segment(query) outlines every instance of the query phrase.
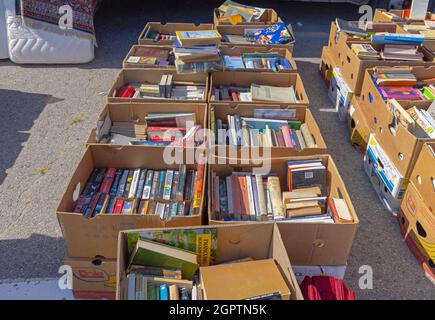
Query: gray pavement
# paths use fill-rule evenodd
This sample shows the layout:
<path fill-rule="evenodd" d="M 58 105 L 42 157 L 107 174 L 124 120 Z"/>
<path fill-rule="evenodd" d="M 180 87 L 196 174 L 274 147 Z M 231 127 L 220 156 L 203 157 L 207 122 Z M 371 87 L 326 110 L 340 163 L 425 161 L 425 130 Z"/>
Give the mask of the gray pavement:
<path fill-rule="evenodd" d="M 103 105 L 102 95 L 107 92 L 119 71 L 123 57 L 136 40 L 146 21 L 211 22 L 212 10 L 222 1 L 159 1 L 154 7 L 143 1 L 105 1 L 96 18 L 98 47 L 95 60 L 88 65 L 70 66 L 19 66 L 7 61 L 0 62 L 0 282 L 10 279 L 55 278 L 65 252 L 63 238 L 54 212 L 69 178 L 84 150 L 84 143 Z M 346 127 L 339 122 L 327 95 L 326 89 L 317 71 L 322 46 L 326 44 L 331 20 L 337 16 L 347 19 L 357 18 L 357 7 L 352 5 L 279 2 L 268 2 L 268 6 L 275 8 L 286 23 L 292 23 L 297 39 L 294 54 L 311 103 L 310 107 L 321 129 L 323 136 L 344 180 L 360 219 L 360 226 L 352 249 L 346 276 L 347 285 L 355 291 L 359 299 L 435 299 L 435 288 L 425 277 L 423 272 L 403 241 L 395 218 L 385 210 L 372 189 L 362 167 L 362 157 L 350 144 Z M 362 265 L 372 266 L 374 274 L 374 290 L 362 290 L 358 289 L 359 269 Z"/>

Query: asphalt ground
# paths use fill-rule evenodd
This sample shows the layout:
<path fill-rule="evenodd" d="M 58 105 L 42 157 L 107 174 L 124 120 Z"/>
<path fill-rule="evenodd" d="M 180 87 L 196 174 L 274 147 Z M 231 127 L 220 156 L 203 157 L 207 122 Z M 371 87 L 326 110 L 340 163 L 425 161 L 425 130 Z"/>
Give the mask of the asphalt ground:
<path fill-rule="evenodd" d="M 121 67 L 121 62 L 131 46 L 136 43 L 139 34 L 147 21 L 185 22 L 212 22 L 212 9 L 222 1 L 174 1 L 162 0 L 151 5 L 148 1 L 105 1 L 95 17 L 98 46 L 95 59 L 91 64 L 51 66 L 42 65 L 20 66 L 7 61 L 0 62 L 0 282 L 15 279 L 54 278 L 65 254 L 64 240 L 54 212 L 70 177 L 85 149 L 85 142 L 103 106 L 103 97 L 110 87 Z M 425 277 L 422 270 L 403 241 L 395 218 L 384 209 L 363 170 L 362 157 L 350 144 L 346 127 L 339 121 L 318 72 L 322 46 L 326 45 L 331 21 L 337 17 L 351 20 L 358 17 L 358 7 L 347 4 L 309 3 L 278 1 L 271 1 L 265 4 L 258 1 L 254 4 L 275 8 L 284 21 L 292 24 L 296 35 L 295 58 L 311 103 L 310 108 L 316 119 L 329 149 L 345 182 L 360 220 L 360 226 L 350 255 L 345 279 L 348 286 L 355 291 L 358 299 L 435 299 L 435 288 Z M 373 289 L 359 289 L 360 267 L 366 265 L 373 269 Z"/>

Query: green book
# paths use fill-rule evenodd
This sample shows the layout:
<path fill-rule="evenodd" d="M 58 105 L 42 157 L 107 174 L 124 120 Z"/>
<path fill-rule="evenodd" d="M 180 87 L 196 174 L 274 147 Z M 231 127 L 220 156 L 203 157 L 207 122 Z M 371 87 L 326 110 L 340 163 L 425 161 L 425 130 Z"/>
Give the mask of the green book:
<path fill-rule="evenodd" d="M 435 100 L 435 96 L 426 88 L 424 88 L 421 90 L 422 92 L 426 97 L 427 98 L 430 100 Z"/>
<path fill-rule="evenodd" d="M 129 266 L 136 265 L 148 266 L 166 268 L 173 268 L 182 270 L 182 279 L 192 280 L 194 273 L 198 270 L 197 254 L 190 251 L 178 248 L 169 245 L 142 239 L 138 239 L 135 247 L 130 257 Z"/>
<path fill-rule="evenodd" d="M 147 287 L 147 300 L 157 300 L 156 297 L 156 285 L 154 284 L 148 284 Z"/>
<path fill-rule="evenodd" d="M 301 121 L 288 121 L 288 123 L 289 127 L 294 129 L 296 130 L 300 130 L 301 124 L 302 124 Z"/>

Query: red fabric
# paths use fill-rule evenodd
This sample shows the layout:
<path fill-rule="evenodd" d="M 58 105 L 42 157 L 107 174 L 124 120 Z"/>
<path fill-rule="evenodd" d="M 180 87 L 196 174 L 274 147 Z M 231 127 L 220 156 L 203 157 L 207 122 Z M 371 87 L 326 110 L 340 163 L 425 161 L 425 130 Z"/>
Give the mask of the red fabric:
<path fill-rule="evenodd" d="M 312 277 L 306 276 L 301 284 L 301 290 L 303 295 L 306 300 L 355 300 L 355 293 L 347 288 L 343 281 L 329 276 L 316 276 Z"/>

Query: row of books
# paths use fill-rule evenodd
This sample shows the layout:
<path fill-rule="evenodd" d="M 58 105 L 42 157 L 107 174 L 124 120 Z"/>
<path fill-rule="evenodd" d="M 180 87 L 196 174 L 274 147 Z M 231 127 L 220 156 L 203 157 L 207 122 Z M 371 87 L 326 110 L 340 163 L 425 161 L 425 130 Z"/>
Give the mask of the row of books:
<path fill-rule="evenodd" d="M 139 65 L 155 66 L 162 67 L 175 66 L 175 57 L 173 51 L 170 49 L 162 49 L 154 47 L 150 47 L 138 46 L 133 48 L 128 57 L 126 61 L 128 63 Z"/>
<path fill-rule="evenodd" d="M 229 221 L 252 220 L 256 221 L 271 220 L 289 220 L 287 221 L 333 223 L 352 222 L 353 218 L 344 199 L 330 197 L 326 195 L 327 177 L 326 168 L 320 160 L 288 161 L 287 190 L 283 192 L 279 175 L 272 173 L 268 175 L 255 174 L 251 172 L 235 171 L 229 176 L 221 176 L 212 171 L 211 191 L 212 195 L 211 206 L 213 219 Z"/>
<path fill-rule="evenodd" d="M 260 101 L 287 103 L 289 104 L 294 103 L 299 103 L 293 86 L 287 87 L 268 86 L 266 85 L 251 84 L 251 87 L 240 87 L 228 85 L 219 85 L 215 87 L 214 92 L 215 101 L 239 101 L 243 102 Z"/>
<path fill-rule="evenodd" d="M 220 145 L 240 146 L 263 147 L 282 147 L 293 148 L 300 151 L 306 148 L 315 148 L 316 144 L 310 131 L 306 123 L 301 123 L 301 121 L 291 120 L 284 120 L 260 117 L 256 118 L 241 117 L 238 115 L 228 115 L 226 124 L 220 119 L 215 119 L 215 123 L 212 126 L 212 135 L 214 135 L 214 143 Z M 267 115 L 273 112 L 278 115 L 285 110 L 277 109 L 273 110 L 267 109 L 255 109 L 254 114 L 261 115 L 265 114 Z M 213 105 L 210 112 L 214 113 Z M 216 118 L 212 114 L 211 119 Z"/>
<path fill-rule="evenodd" d="M 373 48 L 370 44 L 366 44 L 352 43 L 351 48 L 360 59 L 369 60 L 386 60 L 409 61 L 424 61 L 424 55 L 417 46 L 401 45 L 384 45 L 384 49 L 379 52 Z"/>
<path fill-rule="evenodd" d="M 180 229 L 176 230 L 142 232 L 128 234 L 129 258 L 127 269 L 127 300 L 215 300 L 227 299 L 234 300 L 247 299 L 251 300 L 262 299 L 290 299 L 291 292 L 278 267 L 273 259 L 265 259 L 255 260 L 251 257 L 216 264 L 215 260 L 217 248 L 217 228 L 207 229 L 198 228 L 187 230 Z M 252 279 L 255 279 L 255 286 L 252 285 Z"/>
<path fill-rule="evenodd" d="M 422 35 L 427 39 L 435 39 L 435 25 L 434 21 L 428 20 L 427 20 L 423 22 L 425 23 L 423 24 L 415 24 L 405 25 L 404 24 L 403 29 L 409 33 L 414 34 L 418 34 Z"/>
<path fill-rule="evenodd" d="M 282 57 L 277 53 L 245 53 L 241 55 L 224 55 L 223 57 L 225 70 L 260 70 L 273 71 L 275 72 L 283 70 L 292 70 L 292 66 L 288 59 Z"/>
<path fill-rule="evenodd" d="M 110 121 L 110 118 L 106 120 L 110 123 L 110 127 L 107 132 L 101 134 L 98 143 L 129 145 L 165 146 L 170 145 L 175 146 L 190 145 L 194 146 L 203 143 L 203 138 L 198 133 L 202 126 L 195 124 L 195 113 L 160 113 L 150 112 L 143 121 L 138 120 L 134 121 Z"/>
<path fill-rule="evenodd" d="M 372 76 L 373 80 L 379 89 L 382 96 L 385 100 L 389 99 L 420 100 L 433 100 L 432 90 L 431 88 L 435 82 L 434 78 L 418 80 L 414 74 L 405 72 L 401 73 L 395 73 L 375 72 Z"/>
<path fill-rule="evenodd" d="M 80 213 L 89 218 L 101 214 L 158 214 L 163 220 L 176 215 L 184 215 L 187 207 L 189 216 L 198 214 L 202 196 L 204 172 L 204 165 L 199 165 L 197 170 L 187 170 L 186 165 L 180 165 L 179 170 L 155 170 L 138 168 L 134 169 L 100 168 L 95 168 L 88 180 L 81 194 L 74 205 L 73 212 Z"/>

